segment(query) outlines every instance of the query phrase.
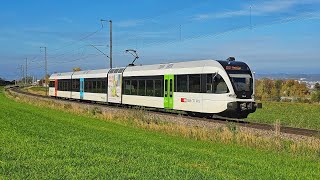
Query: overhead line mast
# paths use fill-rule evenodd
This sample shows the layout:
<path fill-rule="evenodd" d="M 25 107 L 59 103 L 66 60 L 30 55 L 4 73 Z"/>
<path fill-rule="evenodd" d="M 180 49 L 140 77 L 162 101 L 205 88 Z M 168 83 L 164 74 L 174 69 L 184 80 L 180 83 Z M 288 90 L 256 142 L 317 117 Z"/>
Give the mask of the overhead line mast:
<path fill-rule="evenodd" d="M 26 67 L 25 74 L 25 84 L 29 83 L 27 82 L 28 72 L 28 60 L 26 57 L 25 62 L 25 69 Z"/>
<path fill-rule="evenodd" d="M 109 47 L 110 51 L 109 57 L 110 63 L 110 69 L 112 69 L 112 20 L 109 20 L 110 28 L 109 32 L 110 30 L 110 43 Z M 108 20 L 101 19 L 102 20 L 100 20 L 103 28 L 103 23 L 102 22 L 104 22 L 108 21 Z"/>
<path fill-rule="evenodd" d="M 45 60 L 45 67 L 44 65 L 45 71 L 45 77 L 44 75 L 45 82 L 46 92 L 46 96 L 48 96 L 48 90 L 47 85 L 48 87 L 47 77 L 48 73 L 47 62 L 47 47 L 40 47 L 40 49 L 44 48 L 45 52 L 45 58 L 44 56 Z"/>

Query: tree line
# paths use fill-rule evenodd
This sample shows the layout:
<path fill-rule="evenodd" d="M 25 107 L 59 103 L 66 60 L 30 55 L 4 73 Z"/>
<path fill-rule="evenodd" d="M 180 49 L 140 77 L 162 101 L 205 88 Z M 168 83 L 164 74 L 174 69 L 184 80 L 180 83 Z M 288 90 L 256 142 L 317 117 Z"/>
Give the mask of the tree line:
<path fill-rule="evenodd" d="M 306 83 L 295 80 L 279 80 L 263 79 L 259 79 L 261 80 L 256 80 L 256 93 L 255 95 L 257 100 L 266 101 L 280 101 L 303 102 L 320 102 L 320 86 L 318 82 L 312 90 L 308 88 Z"/>
<path fill-rule="evenodd" d="M 8 81 L 2 78 L 0 78 L 0 86 L 3 86 L 10 85 L 14 84 L 14 81 Z"/>

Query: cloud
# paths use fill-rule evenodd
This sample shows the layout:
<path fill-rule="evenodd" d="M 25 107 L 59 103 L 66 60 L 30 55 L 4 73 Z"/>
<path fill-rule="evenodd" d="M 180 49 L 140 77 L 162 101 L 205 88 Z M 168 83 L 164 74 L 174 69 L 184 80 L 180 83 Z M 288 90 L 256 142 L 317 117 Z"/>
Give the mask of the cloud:
<path fill-rule="evenodd" d="M 303 0 L 305 1 L 299 0 L 271 0 L 273 1 L 262 2 L 262 3 L 251 5 L 253 6 L 247 5 L 242 8 L 242 9 L 234 11 L 223 12 L 219 13 L 215 13 L 199 14 L 192 17 L 193 20 L 198 21 L 208 20 L 213 19 L 217 19 L 234 17 L 245 16 L 249 16 L 250 14 L 254 16 L 259 16 L 271 13 L 283 12 L 287 12 L 288 11 L 294 7 L 300 5 L 308 5 L 320 3 L 320 0 Z M 251 11 L 250 9 L 251 6 Z"/>

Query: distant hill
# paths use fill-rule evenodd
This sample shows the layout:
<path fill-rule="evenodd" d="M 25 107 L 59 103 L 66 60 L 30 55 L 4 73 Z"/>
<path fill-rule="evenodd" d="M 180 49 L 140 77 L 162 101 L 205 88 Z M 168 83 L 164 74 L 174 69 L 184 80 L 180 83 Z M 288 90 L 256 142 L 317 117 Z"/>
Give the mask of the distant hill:
<path fill-rule="evenodd" d="M 256 74 L 256 77 L 259 79 L 265 78 L 274 79 L 291 79 L 307 81 L 320 81 L 320 74 L 292 74 L 280 73 L 278 74 Z"/>

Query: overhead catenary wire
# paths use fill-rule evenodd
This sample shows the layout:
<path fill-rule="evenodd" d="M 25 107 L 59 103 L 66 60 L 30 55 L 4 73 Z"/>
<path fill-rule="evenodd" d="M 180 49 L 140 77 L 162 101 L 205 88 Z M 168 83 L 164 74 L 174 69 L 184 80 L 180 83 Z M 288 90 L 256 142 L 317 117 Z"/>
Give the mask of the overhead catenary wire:
<path fill-rule="evenodd" d="M 182 42 L 191 40 L 196 39 L 210 37 L 219 36 L 232 33 L 233 32 L 241 31 L 251 29 L 251 30 L 254 29 L 266 27 L 278 24 L 284 24 L 299 21 L 308 19 L 312 19 L 313 17 L 312 15 L 316 13 L 319 13 L 320 11 L 319 12 L 315 12 L 303 14 L 303 15 L 288 17 L 282 19 L 264 23 L 260 24 L 253 25 L 251 26 L 253 27 L 246 25 L 239 27 L 234 28 L 224 31 L 216 33 L 204 34 L 200 34 L 196 36 L 183 38 Z M 162 41 L 147 43 L 146 43 L 140 46 L 144 47 L 148 47 L 161 45 L 161 46 L 165 45 L 169 45 L 174 44 L 180 42 L 175 39 L 173 40 L 166 41 Z"/>
<path fill-rule="evenodd" d="M 181 37 L 181 25 L 184 25 L 185 23 L 179 23 L 180 32 L 179 33 L 179 38 L 166 41 L 161 40 L 159 41 L 150 42 L 144 43 L 139 44 L 139 47 L 148 47 L 161 45 L 164 46 L 173 44 L 179 42 L 183 42 L 201 38 L 209 37 L 213 37 L 225 35 L 233 32 L 245 30 L 250 29 L 260 28 L 264 27 L 271 26 L 274 24 L 288 23 L 289 21 L 287 20 L 282 20 L 282 22 L 279 21 L 275 22 L 275 21 L 268 23 L 256 24 L 255 26 L 252 22 L 251 16 L 252 14 L 252 7 L 256 7 L 260 4 L 258 3 L 254 5 L 250 4 L 250 21 L 249 25 L 233 28 L 230 29 L 225 31 L 214 33 L 199 34 L 191 37 Z M 62 54 L 53 55 L 48 57 L 50 59 L 55 59 L 59 58 L 66 61 L 59 61 L 55 63 L 64 63 L 73 62 L 73 60 L 78 59 L 87 58 L 85 57 L 84 56 L 85 46 L 81 45 L 81 47 L 78 47 Z M 69 43 L 63 46 L 56 49 L 51 50 L 53 51 L 58 51 L 67 47 L 71 46 L 91 37 L 96 34 L 103 29 L 102 28 L 102 27 L 84 36 L 77 40 L 73 40 Z M 72 54 L 68 54 L 69 52 L 76 51 L 81 51 L 82 47 L 83 48 L 82 52 L 81 57 L 77 58 L 73 57 L 78 55 L 76 53 Z M 147 20 L 151 20 L 161 16 L 161 15 L 151 18 L 144 18 Z M 121 47 L 125 46 L 125 44 L 120 44 L 117 46 Z M 193 21 L 192 20 L 185 22 L 188 23 L 192 23 Z M 138 46 L 137 40 L 135 40 L 135 45 Z M 297 21 L 297 19 L 294 19 L 290 21 Z M 177 28 L 179 27 L 174 27 L 170 26 L 173 28 Z M 71 57 L 65 57 L 67 56 L 73 56 Z M 143 38 L 143 36 L 140 37 Z M 80 52 L 77 53 L 80 54 Z"/>

